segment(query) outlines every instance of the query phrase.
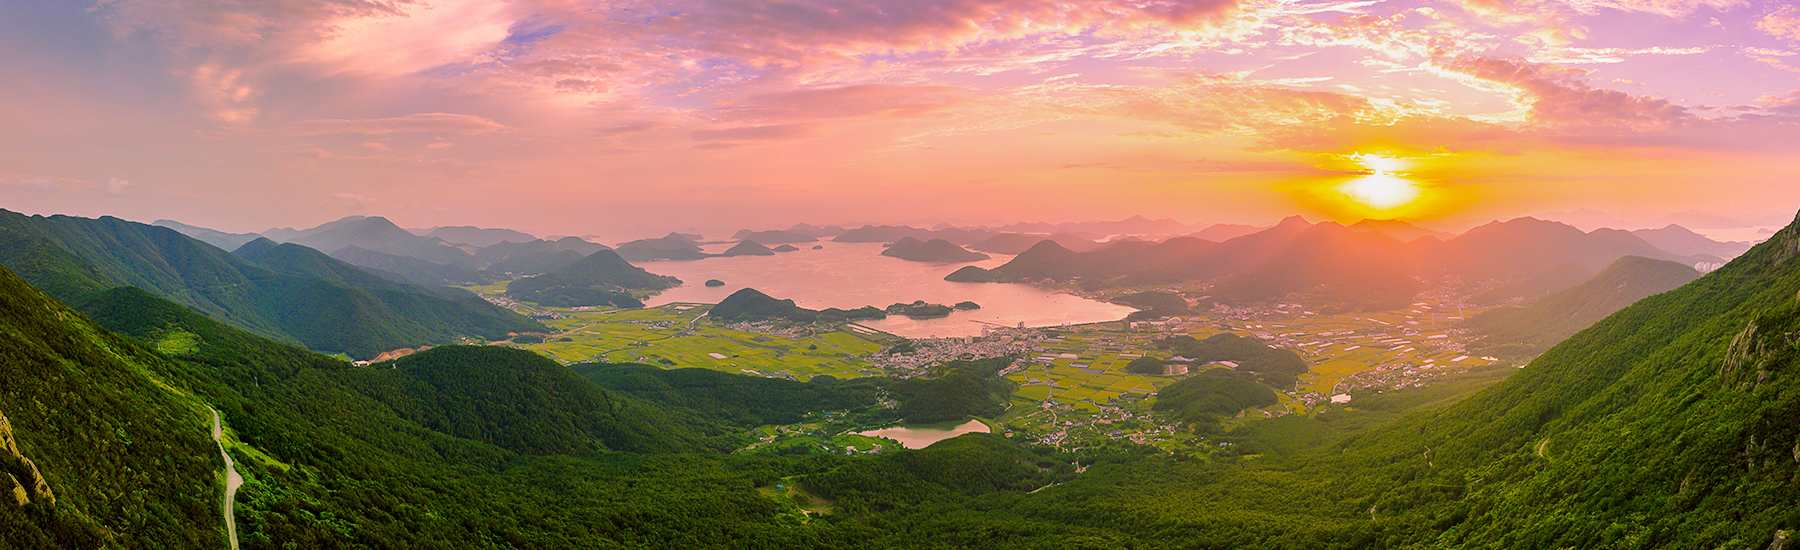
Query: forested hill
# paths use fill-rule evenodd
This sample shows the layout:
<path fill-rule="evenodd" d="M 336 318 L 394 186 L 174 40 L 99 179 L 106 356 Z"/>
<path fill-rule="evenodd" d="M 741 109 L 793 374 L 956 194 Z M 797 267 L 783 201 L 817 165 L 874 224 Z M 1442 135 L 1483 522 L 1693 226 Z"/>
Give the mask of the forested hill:
<path fill-rule="evenodd" d="M 95 291 L 118 286 L 136 286 L 233 325 L 284 342 L 366 358 L 391 349 L 448 342 L 465 335 L 499 339 L 509 332 L 543 330 L 540 324 L 476 298 L 383 279 L 311 249 L 261 240 L 244 245 L 242 258 L 171 230 L 112 218 L 89 219 L 64 216 L 29 216 L 0 210 L 0 264 L 16 270 L 21 277 L 63 301 L 79 306 Z"/>
<path fill-rule="evenodd" d="M 0 526 L 0 548 L 84 548 L 225 547 L 220 497 L 212 476 L 223 464 L 208 433 L 210 415 L 198 399 L 169 390 L 160 375 L 169 366 L 155 353 L 100 328 L 0 267 L 0 350 L 0 423 Z"/>

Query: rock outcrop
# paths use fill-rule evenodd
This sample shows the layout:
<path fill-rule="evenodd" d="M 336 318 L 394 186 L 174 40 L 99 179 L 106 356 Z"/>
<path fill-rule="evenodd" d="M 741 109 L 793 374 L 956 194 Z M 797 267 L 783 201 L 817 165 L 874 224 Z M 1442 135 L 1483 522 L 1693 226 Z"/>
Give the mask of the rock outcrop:
<path fill-rule="evenodd" d="M 37 503 L 55 504 L 55 497 L 48 484 L 34 463 L 20 452 L 9 421 L 4 415 L 0 415 L 0 469 L 8 478 L 3 483 L 10 484 L 10 494 L 12 502 L 21 506 Z"/>

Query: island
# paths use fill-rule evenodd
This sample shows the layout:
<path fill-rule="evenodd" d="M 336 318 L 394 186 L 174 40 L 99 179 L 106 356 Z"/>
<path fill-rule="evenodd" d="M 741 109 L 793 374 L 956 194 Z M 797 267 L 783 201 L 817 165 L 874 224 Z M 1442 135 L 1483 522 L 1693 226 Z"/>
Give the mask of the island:
<path fill-rule="evenodd" d="M 729 257 L 752 255 L 761 256 L 770 256 L 775 255 L 775 251 L 753 240 L 743 240 L 718 256 Z"/>
<path fill-rule="evenodd" d="M 567 267 L 540 275 L 518 279 L 508 283 L 505 294 L 508 298 L 554 307 L 607 306 L 625 308 L 643 307 L 643 303 L 630 291 L 656 291 L 674 287 L 682 283 L 679 279 L 654 274 L 633 265 L 612 250 L 600 250 Z"/>
<path fill-rule="evenodd" d="M 912 237 L 903 237 L 887 247 L 880 255 L 911 261 L 937 263 L 954 263 L 978 261 L 988 259 L 988 255 L 982 253 L 970 251 L 943 239 L 933 239 L 929 241 L 921 241 Z"/>

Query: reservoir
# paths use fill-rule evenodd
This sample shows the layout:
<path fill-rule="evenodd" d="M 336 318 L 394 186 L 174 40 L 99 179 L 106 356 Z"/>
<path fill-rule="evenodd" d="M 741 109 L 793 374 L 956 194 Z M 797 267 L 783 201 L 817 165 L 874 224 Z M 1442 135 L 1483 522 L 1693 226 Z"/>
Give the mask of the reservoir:
<path fill-rule="evenodd" d="M 793 299 L 798 306 L 815 310 L 829 308 L 853 309 L 867 305 L 882 308 L 894 303 L 919 300 L 946 305 L 969 300 L 982 306 L 980 310 L 954 312 L 947 317 L 917 320 L 893 315 L 884 320 L 859 322 L 865 326 L 909 338 L 979 336 L 984 322 L 1007 326 L 1044 326 L 1119 320 L 1131 312 L 1132 308 L 1020 284 L 948 282 L 943 277 L 967 264 L 990 268 L 1004 264 L 1011 256 L 997 255 L 981 262 L 946 264 L 913 262 L 879 255 L 883 248 L 880 243 L 795 243 L 801 250 L 769 256 L 716 257 L 687 261 L 634 262 L 652 273 L 677 277 L 685 284 L 645 300 L 649 306 L 678 302 L 717 303 L 735 291 L 749 286 L 778 299 Z M 720 253 L 734 243 L 705 245 L 707 253 Z M 702 283 L 709 279 L 722 280 L 724 287 L 705 287 Z M 825 248 L 813 251 L 815 244 Z"/>
<path fill-rule="evenodd" d="M 985 424 L 977 420 L 971 420 L 954 426 L 949 423 L 913 426 L 898 426 L 856 433 L 859 435 L 892 439 L 900 442 L 903 447 L 910 449 L 923 448 L 939 441 L 968 433 L 990 433 L 990 428 Z"/>

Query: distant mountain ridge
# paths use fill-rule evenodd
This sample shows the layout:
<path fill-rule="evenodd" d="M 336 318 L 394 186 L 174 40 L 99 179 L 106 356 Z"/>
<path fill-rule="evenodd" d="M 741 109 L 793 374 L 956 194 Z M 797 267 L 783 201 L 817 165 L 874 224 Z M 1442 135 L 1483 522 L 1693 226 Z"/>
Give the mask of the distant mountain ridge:
<path fill-rule="evenodd" d="M 1658 229 L 1641 229 L 1630 232 L 1658 248 L 1676 255 L 1691 256 L 1711 256 L 1723 261 L 1737 257 L 1750 249 L 1754 243 L 1742 242 L 1718 242 L 1693 232 L 1679 225 L 1671 224 Z"/>
<path fill-rule="evenodd" d="M 524 243 L 539 240 L 534 236 L 526 233 L 508 229 L 482 228 L 471 226 L 449 226 L 433 228 L 422 236 L 439 239 L 454 244 L 464 244 L 484 248 L 503 242 Z"/>
<path fill-rule="evenodd" d="M 572 265 L 585 257 L 601 250 L 611 250 L 608 246 L 587 241 L 577 237 L 564 237 L 555 241 L 539 240 L 522 243 L 502 242 L 479 250 L 473 255 L 479 260 L 488 264 L 486 271 L 497 274 L 513 273 L 530 275 L 553 271 Z"/>
<path fill-rule="evenodd" d="M 1062 247 L 1075 251 L 1088 251 L 1100 248 L 1100 244 L 1079 236 L 1063 233 L 1048 236 L 1013 233 L 1002 233 L 970 245 L 968 249 L 1001 254 L 1016 255 L 1045 240 L 1055 241 Z"/>
<path fill-rule="evenodd" d="M 1446 275 L 1512 280 L 1535 275 L 1566 263 L 1593 273 L 1625 255 L 1690 263 L 1698 258 L 1663 251 L 1630 232 L 1606 229 L 1584 232 L 1560 223 L 1524 218 L 1487 224 L 1451 238 L 1401 222 L 1367 222 L 1345 226 L 1330 222 L 1314 224 L 1292 216 L 1273 227 L 1213 244 L 1199 239 L 1171 239 L 1160 243 L 1121 242 L 1090 252 L 1077 252 L 1042 242 L 992 270 L 970 266 L 949 275 L 946 280 L 965 282 L 1003 282 L 1080 281 L 1086 287 L 1153 285 L 1187 281 L 1212 281 L 1211 297 L 1229 303 L 1271 301 L 1296 293 L 1360 307 L 1401 304 L 1427 280 Z"/>
<path fill-rule="evenodd" d="M 171 228 L 183 234 L 227 251 L 233 250 L 261 236 L 255 233 L 235 234 L 181 223 L 173 220 L 159 219 L 150 225 Z"/>
<path fill-rule="evenodd" d="M 440 239 L 415 235 L 382 217 L 351 216 L 302 231 L 276 230 L 265 232 L 264 236 L 277 242 L 293 242 L 330 254 L 349 246 L 353 246 L 372 251 L 415 258 L 438 264 L 453 265 L 473 270 L 485 267 L 470 254 Z"/>
<path fill-rule="evenodd" d="M 1478 345 L 1485 347 L 1500 347 L 1511 353 L 1532 353 L 1549 347 L 1590 326 L 1609 315 L 1646 297 L 1678 288 L 1700 277 L 1699 271 L 1680 263 L 1626 255 L 1585 282 L 1547 296 L 1524 308 L 1503 307 L 1471 317 L 1462 324 L 1479 338 Z"/>

